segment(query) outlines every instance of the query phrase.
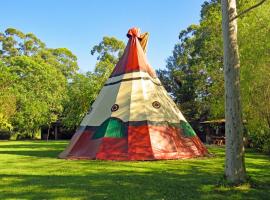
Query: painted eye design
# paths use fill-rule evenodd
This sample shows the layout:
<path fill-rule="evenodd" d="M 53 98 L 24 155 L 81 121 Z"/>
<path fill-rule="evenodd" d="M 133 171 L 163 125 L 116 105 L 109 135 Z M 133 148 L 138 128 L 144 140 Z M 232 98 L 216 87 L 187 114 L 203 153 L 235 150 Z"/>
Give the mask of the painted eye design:
<path fill-rule="evenodd" d="M 119 105 L 117 104 L 115 104 L 111 107 L 111 111 L 114 112 L 118 110 L 119 109 Z"/>
<path fill-rule="evenodd" d="M 161 105 L 158 101 L 154 101 L 152 104 L 153 107 L 157 109 L 158 109 L 162 106 Z"/>

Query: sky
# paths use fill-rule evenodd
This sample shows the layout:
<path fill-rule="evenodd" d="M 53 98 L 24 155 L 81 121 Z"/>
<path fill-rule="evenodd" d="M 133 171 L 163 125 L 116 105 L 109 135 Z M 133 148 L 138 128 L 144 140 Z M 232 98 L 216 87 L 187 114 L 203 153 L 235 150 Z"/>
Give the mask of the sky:
<path fill-rule="evenodd" d="M 69 49 L 77 56 L 80 72 L 93 71 L 96 61 L 96 57 L 91 55 L 90 52 L 92 47 L 102 41 L 103 36 L 113 36 L 127 42 L 126 34 L 129 28 L 134 27 L 139 27 L 142 32 L 149 32 L 150 36 L 147 53 L 148 59 L 151 65 L 156 69 L 165 68 L 166 64 L 166 60 L 172 53 L 173 48 L 178 40 L 179 32 L 192 24 L 198 24 L 200 17 L 200 11 L 203 0 L 136 0 L 138 1 L 116 0 L 112 1 L 106 0 L 12 0 L 4 0 L 1 2 L 0 15 L 0 32 L 10 27 L 18 29 L 25 33 L 33 33 L 40 39 L 50 48 L 57 48 L 64 47 Z"/>

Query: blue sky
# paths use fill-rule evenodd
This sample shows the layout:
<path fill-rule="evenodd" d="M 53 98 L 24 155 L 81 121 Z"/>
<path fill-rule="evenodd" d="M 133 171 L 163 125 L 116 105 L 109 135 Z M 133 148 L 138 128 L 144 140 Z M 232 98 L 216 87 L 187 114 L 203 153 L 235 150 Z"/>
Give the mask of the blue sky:
<path fill-rule="evenodd" d="M 22 0 L 7 0 L 1 2 L 0 21 L 0 31 L 4 31 L 7 27 L 14 27 L 26 33 L 31 32 L 47 44 L 50 48 L 65 47 L 71 50 L 77 56 L 81 72 L 93 70 L 97 59 L 89 53 L 93 46 L 101 41 L 103 36 L 114 36 L 127 42 L 126 33 L 128 29 L 135 26 L 140 27 L 142 32 L 150 32 L 150 37 L 147 55 L 150 63 L 155 69 L 164 68 L 166 64 L 166 58 L 171 55 L 174 45 L 177 41 L 179 32 L 191 24 L 195 24 L 199 22 L 201 4 L 205 1 L 203 0 L 159 0 L 142 0 L 132 1 L 116 0 L 112 1 L 106 0 Z"/>

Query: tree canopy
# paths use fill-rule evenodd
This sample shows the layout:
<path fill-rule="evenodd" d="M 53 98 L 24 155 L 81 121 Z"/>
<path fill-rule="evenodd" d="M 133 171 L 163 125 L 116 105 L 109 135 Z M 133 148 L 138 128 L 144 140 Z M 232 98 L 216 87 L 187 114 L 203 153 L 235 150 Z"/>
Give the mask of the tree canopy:
<path fill-rule="evenodd" d="M 104 37 L 103 40 L 92 48 L 91 54 L 97 54 L 97 63 L 94 72 L 80 73 L 78 71 L 77 57 L 71 51 L 66 48 L 50 48 L 32 33 L 25 33 L 13 28 L 9 28 L 0 34 L 0 130 L 16 133 L 21 138 L 29 137 L 34 138 L 39 134 L 41 127 L 50 127 L 53 122 L 60 121 L 68 129 L 73 129 L 77 127 L 89 108 L 104 83 L 110 74 L 119 57 L 123 52 L 125 44 L 121 41 L 113 37 Z"/>
<path fill-rule="evenodd" d="M 221 6 L 219 1 L 215 0 L 205 2 L 202 6 L 200 23 L 197 25 L 191 25 L 186 29 L 179 32 L 179 41 L 175 46 L 172 54 L 167 60 L 167 65 L 165 70 L 158 70 L 159 76 L 166 88 L 171 94 L 189 120 L 201 121 L 207 119 L 224 118 L 224 92 L 222 35 L 221 30 Z M 269 117 L 269 90 L 270 84 L 267 77 L 269 77 L 269 57 L 269 43 L 270 17 L 269 13 L 270 3 L 266 2 L 257 12 L 252 11 L 238 19 L 239 37 L 238 35 L 241 66 L 241 88 L 244 119 L 247 121 L 248 137 L 253 138 L 257 146 L 269 150 L 269 139 L 270 134 Z M 239 12 L 248 8 L 257 2 L 254 0 L 247 1 L 238 1 L 238 8 Z"/>

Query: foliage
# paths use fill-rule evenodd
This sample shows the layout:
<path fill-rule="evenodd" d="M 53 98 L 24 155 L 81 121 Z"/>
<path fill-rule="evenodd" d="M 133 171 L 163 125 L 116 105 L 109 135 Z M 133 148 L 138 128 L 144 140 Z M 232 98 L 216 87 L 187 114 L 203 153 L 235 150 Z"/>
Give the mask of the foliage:
<path fill-rule="evenodd" d="M 91 52 L 92 55 L 97 54 L 97 64 L 94 72 L 88 72 L 85 74 L 79 74 L 76 56 L 69 50 L 65 48 L 47 48 L 45 44 L 32 33 L 25 33 L 13 28 L 9 28 L 0 33 L 0 130 L 3 134 L 7 131 L 12 131 L 17 134 L 20 138 L 27 137 L 34 138 L 39 131 L 41 127 L 50 127 L 53 122 L 60 121 L 67 128 L 71 130 L 78 126 L 83 117 L 87 112 L 99 91 L 109 76 L 114 66 L 123 52 L 125 44 L 113 37 L 104 37 L 99 44 L 94 46 Z"/>
<path fill-rule="evenodd" d="M 16 76 L 17 81 L 15 86 L 17 90 L 17 104 L 16 113 L 13 119 L 13 122 L 16 127 L 16 131 L 22 132 L 26 132 L 31 131 L 33 134 L 40 129 L 41 126 L 45 124 L 49 124 L 56 121 L 59 115 L 62 111 L 62 101 L 65 96 L 66 84 L 66 80 L 63 74 L 61 74 L 59 70 L 41 60 L 33 59 L 26 56 L 17 56 L 10 59 L 10 66 L 11 70 Z"/>
<path fill-rule="evenodd" d="M 0 131 L 10 130 L 13 128 L 11 123 L 10 121 L 11 117 L 15 114 L 16 109 L 16 98 L 13 91 L 12 85 L 14 82 L 15 77 L 12 74 L 8 68 L 0 61 Z"/>
<path fill-rule="evenodd" d="M 170 91 L 176 102 L 180 104 L 181 109 L 189 120 L 204 120 L 210 116 L 208 115 L 222 117 L 224 111 L 223 104 L 223 81 L 222 58 L 221 22 L 220 9 L 216 1 L 211 1 L 208 3 L 206 1 L 202 7 L 200 25 L 190 25 L 187 29 L 180 32 L 179 37 L 180 42 L 176 44 L 173 51 L 173 55 L 168 58 L 165 72 L 161 70 L 158 74 L 164 83 L 164 78 L 160 74 L 167 74 L 167 79 L 165 82 L 165 87 Z M 171 85 L 169 89 L 167 84 Z"/>
<path fill-rule="evenodd" d="M 242 81 L 241 79 L 243 102 L 244 112 L 244 116 L 247 121 L 248 135 L 252 140 L 254 145 L 258 148 L 266 152 L 270 153 L 270 143 L 269 139 L 270 135 L 270 84 L 269 80 L 270 72 L 270 51 L 269 53 L 270 45 L 270 40 L 269 36 L 270 24 L 268 23 L 270 19 L 269 11 L 270 7 L 270 2 L 266 1 L 263 5 L 248 13 L 239 20 L 239 36 L 240 56 L 242 68 L 241 70 Z M 247 3 L 246 1 L 241 1 L 238 3 L 242 3 L 242 11 L 249 7 L 256 4 L 256 0 L 251 0 Z"/>
<path fill-rule="evenodd" d="M 179 42 L 175 45 L 172 56 L 168 57 L 166 69 L 158 72 L 159 76 L 165 87 L 171 94 L 189 120 L 200 121 L 207 119 L 224 118 L 224 90 L 223 67 L 223 55 L 221 25 L 221 11 L 220 2 L 216 0 L 209 0 L 202 5 L 201 14 L 201 19 L 199 25 L 191 25 L 186 29 L 181 31 L 179 35 Z M 269 22 L 270 18 L 269 12 L 270 2 L 266 2 L 262 6 L 250 12 L 238 19 L 239 35 L 238 35 L 241 66 L 241 88 L 244 120 L 247 120 L 248 135 L 254 140 L 261 131 L 266 130 L 265 133 L 270 133 L 270 90 L 269 74 L 270 57 L 269 53 L 270 45 L 270 39 L 269 34 L 270 26 Z M 238 11 L 244 10 L 255 4 L 258 1 L 252 0 L 247 1 L 238 1 Z M 261 145 L 257 147 L 262 149 Z M 257 144 L 256 140 L 253 144 Z M 267 141 L 265 140 L 267 147 Z"/>
<path fill-rule="evenodd" d="M 224 148 L 219 147 L 209 146 L 208 148 L 211 153 L 215 153 L 214 157 L 206 159 L 170 160 L 151 162 L 125 162 L 89 160 L 82 160 L 70 161 L 55 158 L 66 146 L 68 142 L 58 141 L 54 142 L 26 141 L 17 141 L 13 142 L 0 142 L 0 199 L 98 199 L 109 199 L 113 200 L 126 199 L 142 200 L 157 199 L 171 200 L 184 199 L 269 199 L 270 181 L 269 171 L 270 165 L 270 157 L 248 149 L 246 155 L 246 163 L 247 169 L 255 186 L 244 185 L 237 187 L 217 186 L 217 180 L 223 175 L 224 152 Z"/>
<path fill-rule="evenodd" d="M 4 103 L 0 108 L 1 118 L 1 127 L 4 123 L 7 129 L 13 127 L 13 131 L 26 136 L 35 137 L 35 134 L 39 132 L 41 126 L 48 125 L 58 120 L 63 108 L 63 101 L 66 97 L 68 80 L 75 74 L 78 68 L 76 60 L 76 56 L 72 54 L 69 50 L 64 48 L 52 49 L 47 48 L 45 44 L 32 33 L 25 34 L 20 31 L 13 28 L 7 28 L 4 33 L 0 33 L 0 48 L 1 70 L 1 93 L 5 93 L 0 100 Z"/>
<path fill-rule="evenodd" d="M 99 79 L 101 84 L 99 85 L 103 86 L 103 85 L 110 75 L 114 67 L 122 55 L 124 50 L 125 44 L 124 42 L 114 37 L 109 37 L 105 36 L 101 42 L 97 45 L 96 45 L 92 48 L 91 53 L 92 55 L 97 54 L 97 61 L 95 69 L 95 75 L 97 75 Z"/>
<path fill-rule="evenodd" d="M 63 116 L 62 121 L 64 126 L 73 129 L 77 127 L 89 109 L 91 104 L 93 103 L 100 88 L 99 81 L 95 75 L 95 74 L 89 72 L 85 74 L 78 74 L 73 77 L 72 82 L 69 83 L 68 90 L 68 97 L 64 103 L 64 111 L 62 115 Z"/>

